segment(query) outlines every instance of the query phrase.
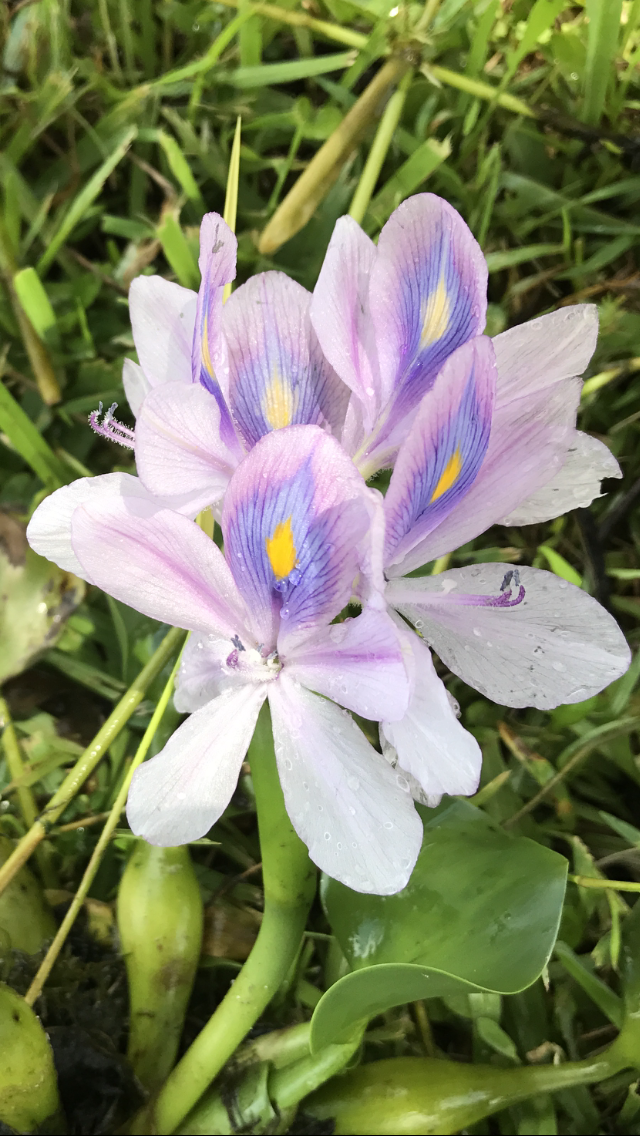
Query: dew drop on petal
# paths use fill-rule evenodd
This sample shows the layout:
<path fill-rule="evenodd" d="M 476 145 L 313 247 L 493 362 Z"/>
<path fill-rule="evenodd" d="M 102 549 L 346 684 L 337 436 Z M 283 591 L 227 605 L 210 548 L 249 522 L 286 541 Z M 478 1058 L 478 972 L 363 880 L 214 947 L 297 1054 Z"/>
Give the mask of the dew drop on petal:
<path fill-rule="evenodd" d="M 559 661 L 554 661 L 552 664 L 553 669 L 557 672 L 565 672 L 567 668 L 564 664 Z"/>
<path fill-rule="evenodd" d="M 349 788 L 355 791 L 360 787 L 360 783 L 357 777 L 351 776 L 347 778 L 347 784 Z"/>

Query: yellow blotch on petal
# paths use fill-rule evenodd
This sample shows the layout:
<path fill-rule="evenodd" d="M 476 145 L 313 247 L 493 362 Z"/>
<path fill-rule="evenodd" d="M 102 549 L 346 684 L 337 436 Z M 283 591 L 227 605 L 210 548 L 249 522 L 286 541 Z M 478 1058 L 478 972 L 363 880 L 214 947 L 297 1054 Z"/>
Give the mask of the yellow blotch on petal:
<path fill-rule="evenodd" d="M 266 548 L 269 561 L 275 576 L 279 580 L 286 578 L 296 566 L 297 554 L 291 526 L 291 516 L 285 521 L 277 524 L 272 536 L 265 539 Z"/>
<path fill-rule="evenodd" d="M 458 479 L 463 466 L 462 456 L 459 448 L 457 448 L 449 459 L 438 481 L 429 503 L 434 502 L 444 494 L 447 490 L 453 486 Z"/>
<path fill-rule="evenodd" d="M 263 403 L 263 410 L 265 418 L 272 429 L 279 429 L 290 425 L 293 417 L 293 393 L 290 385 L 279 376 L 275 375 L 265 392 Z"/>
<path fill-rule="evenodd" d="M 214 377 L 214 370 L 210 354 L 208 339 L 208 316 L 205 314 L 203 326 L 201 348 L 202 360 L 207 371 L 210 376 Z"/>
<path fill-rule="evenodd" d="M 436 289 L 429 296 L 426 303 L 420 345 L 422 349 L 439 341 L 445 334 L 449 326 L 451 306 L 445 283 L 441 277 Z"/>

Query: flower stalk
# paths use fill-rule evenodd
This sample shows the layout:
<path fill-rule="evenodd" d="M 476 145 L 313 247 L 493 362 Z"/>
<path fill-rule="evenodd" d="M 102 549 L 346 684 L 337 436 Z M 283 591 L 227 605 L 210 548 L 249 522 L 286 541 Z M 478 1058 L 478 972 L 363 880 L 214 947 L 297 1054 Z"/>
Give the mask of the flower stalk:
<path fill-rule="evenodd" d="M 276 765 L 268 713 L 263 709 L 249 751 L 249 756 L 256 799 L 263 869 L 264 905 L 263 921 L 253 950 L 232 986 L 203 1030 L 171 1074 L 156 1099 L 136 1116 L 129 1131 L 132 1135 L 153 1132 L 167 1135 L 173 1132 L 192 1108 L 258 1019 L 286 977 L 298 953 L 309 909 L 315 890 L 315 873 L 305 846 L 294 831 L 286 811 Z"/>

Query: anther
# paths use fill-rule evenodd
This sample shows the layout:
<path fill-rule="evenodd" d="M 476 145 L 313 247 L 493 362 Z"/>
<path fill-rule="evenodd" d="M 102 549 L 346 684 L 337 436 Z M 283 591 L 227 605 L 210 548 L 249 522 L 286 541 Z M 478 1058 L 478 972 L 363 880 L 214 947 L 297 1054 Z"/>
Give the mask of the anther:
<path fill-rule="evenodd" d="M 93 411 L 89 417 L 89 423 L 93 431 L 111 441 L 133 450 L 135 442 L 135 432 L 116 420 L 113 415 L 118 403 L 113 403 L 107 411 L 103 412 L 103 405 L 101 401 L 97 411 Z"/>

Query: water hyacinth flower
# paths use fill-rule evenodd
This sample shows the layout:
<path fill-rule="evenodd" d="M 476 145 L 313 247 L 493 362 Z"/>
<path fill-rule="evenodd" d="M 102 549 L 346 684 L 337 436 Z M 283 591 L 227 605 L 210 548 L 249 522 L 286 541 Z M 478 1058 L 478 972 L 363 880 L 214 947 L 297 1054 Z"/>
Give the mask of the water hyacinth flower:
<path fill-rule="evenodd" d="M 133 831 L 152 843 L 174 845 L 201 837 L 229 804 L 263 701 L 269 700 L 278 768 L 287 809 L 295 828 L 319 866 L 356 890 L 391 894 L 406 884 L 421 844 L 421 825 L 410 794 L 410 781 L 371 746 L 344 707 L 370 719 L 401 720 L 409 702 L 409 684 L 399 634 L 377 590 L 370 535 L 381 531 L 379 494 L 368 489 L 337 441 L 317 427 L 300 425 L 263 436 L 236 470 L 227 489 L 221 518 L 225 555 L 193 521 L 144 497 L 98 496 L 86 499 L 70 511 L 68 549 L 57 548 L 61 559 L 74 556 L 84 576 L 123 602 L 156 619 L 192 630 L 177 679 L 176 707 L 190 714 L 159 754 L 136 771 L 129 795 L 128 818 Z M 349 601 L 358 572 L 372 575 L 368 602 L 357 618 L 331 623 Z M 449 707 L 431 716 L 447 715 L 451 747 L 464 732 Z M 37 510 L 28 534 L 37 549 L 39 530 Z M 43 504 L 59 501 L 69 509 L 62 489 Z"/>
<path fill-rule="evenodd" d="M 543 445 L 534 423 L 513 418 L 510 445 L 502 434 L 496 443 L 491 423 L 498 412 L 496 392 L 498 377 L 494 346 L 488 337 L 475 337 L 450 356 L 415 415 L 413 424 L 399 451 L 384 503 L 386 523 L 383 560 L 388 604 L 408 620 L 453 672 L 496 703 L 514 707 L 534 706 L 543 709 L 588 699 L 626 671 L 630 661 L 630 650 L 615 620 L 588 594 L 551 573 L 533 568 L 494 563 L 450 569 L 437 575 L 406 578 L 408 574 L 499 520 L 506 500 L 512 508 L 526 492 L 536 445 Z M 382 724 L 383 736 L 396 751 L 400 765 L 410 773 L 426 701 L 425 674 L 430 674 L 426 647 L 416 648 L 414 635 L 411 646 L 417 658 L 411 703 L 403 721 Z M 472 780 L 473 767 L 454 763 L 442 790 L 442 768 L 435 768 L 433 793 L 471 791 L 458 786 Z"/>
<path fill-rule="evenodd" d="M 179 485 L 181 510 L 187 500 L 192 516 L 201 508 L 219 502 L 234 470 L 245 454 L 267 432 L 294 424 L 314 424 L 337 433 L 344 418 L 349 392 L 323 355 L 309 317 L 311 293 L 281 272 L 272 271 L 256 275 L 238 288 L 223 306 L 223 286 L 235 278 L 237 239 L 219 215 L 211 212 L 203 218 L 200 234 L 201 285 L 198 294 L 158 276 L 135 278 L 129 296 L 133 335 L 140 362 L 126 361 L 122 378 L 129 403 L 137 418 L 136 429 L 128 437 L 108 413 L 106 421 L 93 418 L 94 429 L 135 449 L 136 465 L 144 489 L 153 495 L 170 500 Z"/>
<path fill-rule="evenodd" d="M 381 467 L 392 465 L 423 398 L 431 391 L 441 370 L 455 350 L 484 333 L 486 313 L 487 267 L 479 245 L 458 213 L 448 203 L 430 193 L 410 197 L 395 210 L 381 232 L 376 246 L 350 216 L 338 219 L 314 292 L 310 317 L 325 356 L 352 393 L 341 439 L 366 479 Z M 504 510 L 494 518 L 508 524 L 526 524 L 551 519 L 574 507 L 587 505 L 599 494 L 601 478 L 622 476 L 614 457 L 602 442 L 574 429 L 580 388 L 575 376 L 582 375 L 596 346 L 598 313 L 592 304 L 568 307 L 502 333 L 493 339 L 497 370 L 491 448 L 510 448 L 515 455 L 514 432 L 529 438 L 527 459 L 513 464 L 511 475 L 499 488 Z M 490 510 L 498 498 L 495 485 Z M 458 538 L 447 550 L 463 543 Z"/>

